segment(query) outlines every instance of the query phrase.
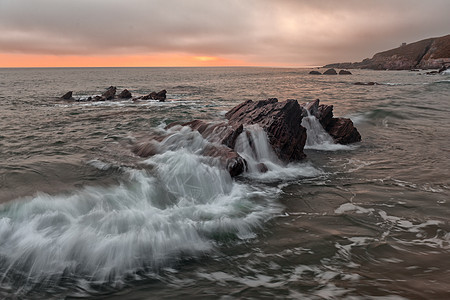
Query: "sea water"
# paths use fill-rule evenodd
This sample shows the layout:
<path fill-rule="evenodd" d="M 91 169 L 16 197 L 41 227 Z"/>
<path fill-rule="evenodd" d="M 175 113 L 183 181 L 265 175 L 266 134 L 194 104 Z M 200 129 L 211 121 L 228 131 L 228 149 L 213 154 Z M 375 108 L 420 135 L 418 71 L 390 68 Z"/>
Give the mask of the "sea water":
<path fill-rule="evenodd" d="M 450 249 L 449 202 L 450 137 L 449 106 L 450 78 L 446 75 L 427 76 L 418 72 L 354 70 L 352 76 L 313 76 L 305 69 L 248 68 L 52 68 L 46 69 L 0 69 L 0 296 L 6 298 L 93 298 L 142 299 L 187 297 L 202 298 L 413 299 L 442 299 L 448 297 L 450 277 L 448 257 Z M 302 124 L 307 128 L 306 160 L 286 165 L 278 160 L 269 146 L 265 132 L 257 126 L 247 126 L 237 142 L 236 150 L 249 162 L 247 173 L 232 179 L 217 159 L 203 156 L 202 151 L 211 142 L 188 128 L 164 128 L 173 121 L 185 122 L 195 119 L 217 122 L 224 121 L 224 112 L 243 101 L 269 98 L 296 99 L 301 103 L 320 99 L 322 104 L 334 105 L 334 115 L 351 118 L 362 135 L 362 142 L 349 146 L 334 145 L 313 116 L 304 117 Z M 71 89 L 80 98 L 101 94 L 110 85 L 128 89 L 137 96 L 164 89 L 168 91 L 166 102 L 148 101 L 66 102 L 56 99 Z M 160 151 L 155 155 L 144 159 L 132 153 L 133 145 L 151 141 L 156 136 L 166 137 L 153 142 Z M 373 86 L 356 86 L 357 81 L 380 83 Z M 261 162 L 267 167 L 267 173 L 257 170 Z"/>

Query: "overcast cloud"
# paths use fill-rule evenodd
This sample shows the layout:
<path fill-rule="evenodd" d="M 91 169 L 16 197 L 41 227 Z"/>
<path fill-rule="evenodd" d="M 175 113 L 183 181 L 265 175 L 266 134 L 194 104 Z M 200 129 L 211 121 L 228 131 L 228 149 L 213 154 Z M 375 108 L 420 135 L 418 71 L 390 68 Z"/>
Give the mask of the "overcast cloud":
<path fill-rule="evenodd" d="M 318 65 L 339 61 L 354 61 L 371 56 L 376 52 L 393 48 L 404 42 L 411 42 L 430 37 L 450 34 L 450 0 L 387 0 L 383 1 L 337 0 L 310 1 L 304 0 L 128 0 L 0 0 L 0 53 L 52 54 L 59 55 L 146 55 L 175 53 L 199 56 L 216 56 L 247 61 L 256 64 L 264 63 L 301 65 L 312 64 Z"/>

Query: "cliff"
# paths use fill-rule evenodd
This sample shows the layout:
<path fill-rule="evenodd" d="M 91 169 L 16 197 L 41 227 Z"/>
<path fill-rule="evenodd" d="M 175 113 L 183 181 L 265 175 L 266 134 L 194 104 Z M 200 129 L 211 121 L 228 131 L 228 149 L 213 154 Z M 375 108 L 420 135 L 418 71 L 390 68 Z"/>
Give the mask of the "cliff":
<path fill-rule="evenodd" d="M 433 68 L 438 69 L 444 65 L 449 66 L 450 64 L 450 35 L 436 38 L 431 38 L 405 45 L 400 46 L 400 47 L 375 54 L 371 59 L 366 59 L 361 62 L 351 63 L 337 63 L 324 66 L 324 68 L 342 68 L 347 69 L 351 68 L 358 69 L 366 69 L 383 70 L 387 69 L 392 70 L 406 70 L 418 68 L 424 69 Z"/>

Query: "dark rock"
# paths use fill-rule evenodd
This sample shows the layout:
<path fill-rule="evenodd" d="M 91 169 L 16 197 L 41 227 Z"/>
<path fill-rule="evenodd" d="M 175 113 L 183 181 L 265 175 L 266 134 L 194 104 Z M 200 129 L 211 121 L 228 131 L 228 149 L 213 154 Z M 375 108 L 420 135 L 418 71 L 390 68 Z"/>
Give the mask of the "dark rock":
<path fill-rule="evenodd" d="M 123 99 L 127 99 L 132 98 L 132 96 L 131 92 L 130 92 L 126 89 L 125 89 L 120 93 L 118 94 L 118 98 Z"/>
<path fill-rule="evenodd" d="M 355 82 L 354 85 L 378 85 L 378 83 L 374 82 Z"/>
<path fill-rule="evenodd" d="M 92 97 L 90 96 L 85 100 L 88 101 L 92 101 Z"/>
<path fill-rule="evenodd" d="M 247 170 L 247 162 L 237 153 L 233 150 L 223 145 L 212 144 L 208 144 L 202 152 L 202 156 L 203 155 L 211 157 L 218 158 L 220 162 L 228 171 L 232 177 L 238 176 Z"/>
<path fill-rule="evenodd" d="M 318 110 L 316 116 L 323 127 L 324 128 L 326 129 L 328 125 L 331 121 L 333 117 L 333 105 L 326 105 L 322 104 L 318 106 Z"/>
<path fill-rule="evenodd" d="M 61 97 L 61 99 L 67 100 L 71 100 L 72 99 L 73 91 L 70 91 L 68 92 Z"/>
<path fill-rule="evenodd" d="M 349 71 L 347 70 L 340 70 L 339 73 L 339 75 L 351 75 L 353 74 Z"/>
<path fill-rule="evenodd" d="M 447 70 L 449 68 L 444 65 L 439 69 L 439 71 L 437 72 L 441 73 Z"/>
<path fill-rule="evenodd" d="M 326 130 L 334 139 L 336 143 L 343 144 L 347 144 L 361 141 L 361 136 L 357 130 L 354 126 L 352 121 L 347 118 L 332 118 L 328 125 L 327 124 Z"/>
<path fill-rule="evenodd" d="M 256 166 L 259 172 L 262 173 L 266 173 L 268 171 L 268 167 L 263 163 L 258 163 Z"/>
<path fill-rule="evenodd" d="M 157 95 L 155 96 L 154 97 L 155 100 L 159 100 L 160 102 L 164 102 L 166 100 L 166 96 L 167 92 L 166 90 L 163 90 L 161 91 L 155 94 Z"/>
<path fill-rule="evenodd" d="M 207 123 L 203 121 L 199 120 L 193 120 L 193 121 L 186 123 L 180 125 L 185 126 L 189 126 L 191 129 L 196 130 L 206 139 L 211 142 L 216 143 L 222 144 L 232 149 L 234 149 L 237 137 L 243 132 L 243 125 L 241 124 L 236 127 L 231 126 L 225 122 L 217 123 Z M 173 126 L 171 123 L 167 127 L 169 128 Z"/>
<path fill-rule="evenodd" d="M 335 69 L 332 68 L 327 70 L 322 74 L 327 75 L 337 75 L 337 73 Z"/>
<path fill-rule="evenodd" d="M 151 92 L 150 94 L 143 96 L 137 99 L 148 100 L 157 100 L 161 102 L 164 102 L 166 99 L 166 95 L 167 91 L 165 90 L 163 90 L 159 92 Z"/>
<path fill-rule="evenodd" d="M 304 103 L 300 105 L 304 110 L 303 109 L 302 116 L 304 117 L 308 116 L 308 111 L 310 115 L 313 115 L 317 117 L 318 110 L 319 104 L 319 99 L 317 99 L 315 100 L 310 102 Z"/>
<path fill-rule="evenodd" d="M 95 96 L 92 98 L 92 101 L 104 101 L 107 99 L 102 96 L 97 96 L 99 95 Z"/>
<path fill-rule="evenodd" d="M 323 74 L 318 71 L 312 70 L 314 71 L 310 71 L 309 74 L 312 75 L 321 75 Z"/>
<path fill-rule="evenodd" d="M 426 75 L 435 75 L 439 74 L 439 72 L 435 70 L 434 71 L 426 72 Z"/>
<path fill-rule="evenodd" d="M 287 162 L 296 161 L 305 157 L 303 150 L 306 140 L 306 129 L 301 126 L 302 114 L 303 110 L 296 100 L 288 100 L 284 102 L 280 102 L 275 98 L 254 102 L 251 100 L 244 102 L 236 106 L 226 113 L 226 117 L 233 128 L 237 128 L 243 125 L 257 124 L 267 133 L 269 141 L 275 153 L 282 161 Z"/>
<path fill-rule="evenodd" d="M 102 94 L 102 97 L 107 100 L 111 100 L 115 97 L 116 91 L 117 90 L 116 87 L 112 86 L 110 86 L 107 90 L 107 91 Z"/>

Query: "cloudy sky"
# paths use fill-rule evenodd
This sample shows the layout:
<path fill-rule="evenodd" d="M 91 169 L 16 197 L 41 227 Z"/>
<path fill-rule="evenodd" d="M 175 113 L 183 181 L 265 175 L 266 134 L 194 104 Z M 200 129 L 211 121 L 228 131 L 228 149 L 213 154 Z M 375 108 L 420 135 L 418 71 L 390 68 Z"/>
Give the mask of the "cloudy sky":
<path fill-rule="evenodd" d="M 315 66 L 333 62 L 358 61 L 371 56 L 377 52 L 399 46 L 403 42 L 412 42 L 422 39 L 450 34 L 450 0 L 228 0 L 0 0 L 0 67 L 23 66 L 171 66 L 236 65 L 277 66 Z"/>

